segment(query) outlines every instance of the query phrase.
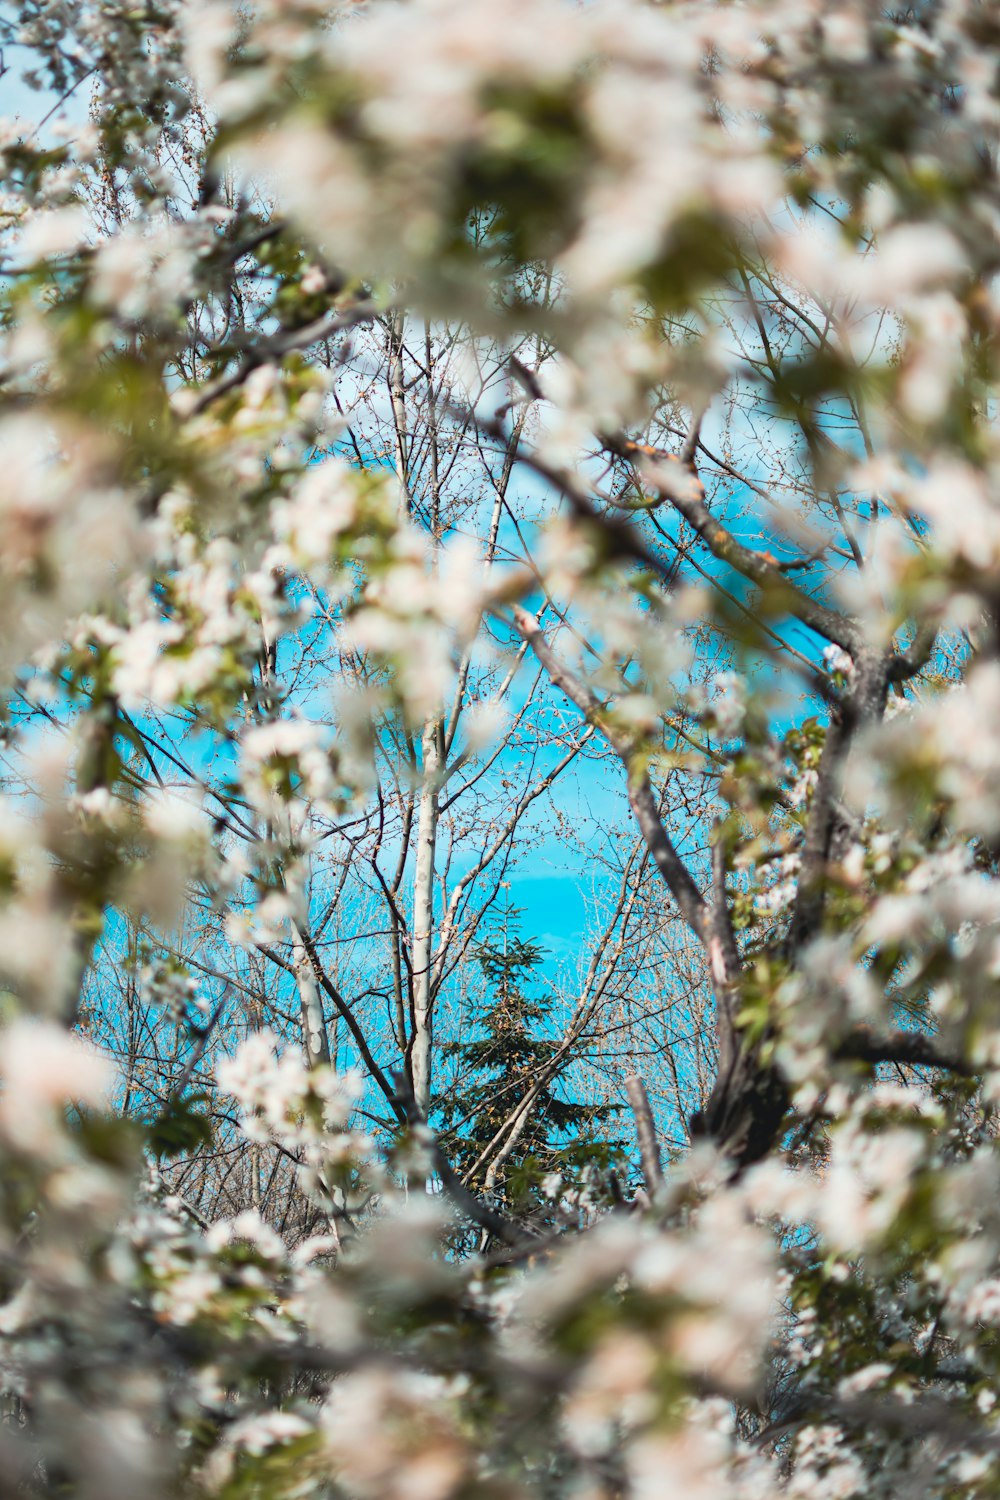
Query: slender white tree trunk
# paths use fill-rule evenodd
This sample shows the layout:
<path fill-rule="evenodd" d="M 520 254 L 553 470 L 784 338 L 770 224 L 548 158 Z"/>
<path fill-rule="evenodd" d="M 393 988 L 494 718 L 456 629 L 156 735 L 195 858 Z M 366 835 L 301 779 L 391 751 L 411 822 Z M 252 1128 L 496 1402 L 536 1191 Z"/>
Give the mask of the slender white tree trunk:
<path fill-rule="evenodd" d="M 329 1064 L 331 1060 L 328 1037 L 324 1020 L 322 1003 L 312 963 L 297 925 L 293 921 L 292 928 L 294 943 L 294 965 L 299 997 L 301 1022 L 306 1059 L 310 1068 L 323 1064 Z"/>
<path fill-rule="evenodd" d="M 299 996 L 302 1031 L 307 1064 L 310 1070 L 331 1063 L 329 1040 L 323 1014 L 323 1007 L 314 968 L 301 931 L 293 920 L 291 927 L 293 938 L 294 967 Z M 331 1185 L 325 1172 L 320 1171 L 318 1175 L 319 1184 L 330 1199 L 332 1211 L 326 1215 L 329 1234 L 338 1251 L 342 1242 L 337 1214 L 343 1207 L 343 1195 L 338 1187 Z"/>
<path fill-rule="evenodd" d="M 440 723 L 436 719 L 427 721 L 422 738 L 423 783 L 420 797 L 413 906 L 412 943 L 413 1027 L 411 1054 L 411 1071 L 415 1104 L 422 1115 L 427 1116 L 431 1098 L 433 993 L 432 978 L 433 907 L 440 768 Z"/>

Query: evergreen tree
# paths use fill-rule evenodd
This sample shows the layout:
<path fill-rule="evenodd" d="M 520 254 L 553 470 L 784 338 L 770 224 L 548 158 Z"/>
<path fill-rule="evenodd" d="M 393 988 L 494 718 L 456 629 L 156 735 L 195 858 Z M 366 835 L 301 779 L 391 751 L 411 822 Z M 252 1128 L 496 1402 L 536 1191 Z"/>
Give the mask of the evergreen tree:
<path fill-rule="evenodd" d="M 607 1167 L 619 1154 L 619 1142 L 608 1140 L 600 1127 L 618 1106 L 577 1102 L 559 1090 L 565 1075 L 565 1062 L 556 1062 L 558 1043 L 540 1034 L 551 1009 L 548 1000 L 532 981 L 545 956 L 542 948 L 517 933 L 520 909 L 508 907 L 500 914 L 501 932 L 479 946 L 475 955 L 486 982 L 486 998 L 476 1017 L 480 1035 L 472 1040 L 452 1043 L 444 1050 L 459 1063 L 456 1095 L 443 1112 L 450 1136 L 449 1147 L 454 1164 L 476 1191 L 496 1193 L 508 1206 L 522 1211 L 540 1202 L 542 1180 L 549 1174 L 575 1175 L 587 1163 Z M 509 1117 L 530 1097 L 526 1113 L 512 1125 Z"/>

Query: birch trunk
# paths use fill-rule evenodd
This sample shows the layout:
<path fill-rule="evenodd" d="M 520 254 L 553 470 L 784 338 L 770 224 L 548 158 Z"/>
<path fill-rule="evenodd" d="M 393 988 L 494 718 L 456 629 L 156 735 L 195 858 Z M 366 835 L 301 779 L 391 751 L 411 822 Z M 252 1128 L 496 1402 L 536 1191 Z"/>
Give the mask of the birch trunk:
<path fill-rule="evenodd" d="M 439 810 L 440 750 L 440 723 L 431 719 L 425 726 L 422 738 L 423 783 L 420 797 L 413 905 L 411 1074 L 414 1100 L 420 1114 L 426 1118 L 429 1111 L 431 1094 L 433 1001 L 432 970 L 433 912 L 436 840 Z"/>
<path fill-rule="evenodd" d="M 307 1063 L 310 1068 L 331 1063 L 329 1042 L 323 1014 L 323 1008 L 311 960 L 297 926 L 293 922 L 292 927 L 294 939 L 294 967 L 299 996 L 301 1024 Z"/>

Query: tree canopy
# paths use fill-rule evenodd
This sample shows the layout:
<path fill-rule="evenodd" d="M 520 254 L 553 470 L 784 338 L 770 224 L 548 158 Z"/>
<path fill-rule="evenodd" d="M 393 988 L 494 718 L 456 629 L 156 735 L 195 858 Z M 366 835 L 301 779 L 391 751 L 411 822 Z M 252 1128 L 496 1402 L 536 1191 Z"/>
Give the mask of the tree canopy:
<path fill-rule="evenodd" d="M 836 1500 L 893 1494 L 975 1500 L 1000 1486 L 1000 176 L 1000 20 L 982 0 L 587 0 L 21 0 L 0 4 L 0 73 L 13 109 L 0 130 L 0 1498 L 275 1500 Z M 499 937 L 512 902 L 524 927 Z"/>

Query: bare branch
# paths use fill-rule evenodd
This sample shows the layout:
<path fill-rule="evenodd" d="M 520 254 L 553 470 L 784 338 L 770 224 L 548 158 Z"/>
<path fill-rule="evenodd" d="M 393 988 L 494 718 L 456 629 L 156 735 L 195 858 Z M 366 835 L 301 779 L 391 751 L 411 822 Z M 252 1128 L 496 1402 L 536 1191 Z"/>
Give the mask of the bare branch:
<path fill-rule="evenodd" d="M 396 1087 L 395 1101 L 400 1114 L 411 1127 L 421 1129 L 427 1138 L 435 1170 L 445 1191 L 462 1213 L 481 1228 L 513 1247 L 520 1247 L 526 1238 L 511 1221 L 485 1204 L 469 1189 L 450 1164 L 436 1136 L 430 1130 L 415 1102 L 412 1090 L 403 1074 L 395 1073 L 393 1077 Z"/>
<path fill-rule="evenodd" d="M 640 1075 L 632 1073 L 625 1078 L 625 1086 L 636 1129 L 645 1186 L 652 1197 L 663 1184 L 663 1173 L 655 1126 L 645 1084 Z"/>
<path fill-rule="evenodd" d="M 610 722 L 603 706 L 591 691 L 554 653 L 546 640 L 539 621 L 521 606 L 513 606 L 514 623 L 522 637 L 527 640 L 552 681 L 602 733 L 627 769 L 629 801 L 646 844 L 684 919 L 703 943 L 707 936 L 707 910 L 705 901 L 664 827 L 648 775 L 635 756 L 632 739 Z"/>
<path fill-rule="evenodd" d="M 855 1060 L 873 1064 L 892 1063 L 908 1066 L 928 1067 L 951 1072 L 963 1077 L 974 1077 L 978 1071 L 971 1062 L 955 1054 L 941 1051 L 934 1037 L 918 1031 L 895 1030 L 880 1036 L 867 1027 L 857 1027 L 835 1047 L 834 1056 L 841 1060 Z"/>
<path fill-rule="evenodd" d="M 814 599 L 790 582 L 777 559 L 769 553 L 755 550 L 743 544 L 713 515 L 705 501 L 705 489 L 692 464 L 682 463 L 675 455 L 628 441 L 606 439 L 608 448 L 636 463 L 642 476 L 680 513 L 716 558 L 732 566 L 766 592 L 769 600 L 786 610 L 822 636 L 853 654 L 863 647 L 863 638 L 858 626 L 846 616 Z"/>
<path fill-rule="evenodd" d="M 352 307 L 314 320 L 298 328 L 291 328 L 259 341 L 250 348 L 236 369 L 203 387 L 195 399 L 185 410 L 185 416 L 197 416 L 216 400 L 243 385 L 256 368 L 282 358 L 289 353 L 326 340 L 336 333 L 373 319 L 382 309 L 374 301 L 365 300 Z"/>

